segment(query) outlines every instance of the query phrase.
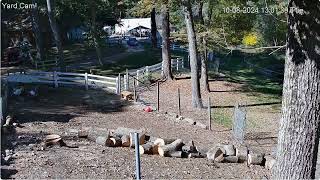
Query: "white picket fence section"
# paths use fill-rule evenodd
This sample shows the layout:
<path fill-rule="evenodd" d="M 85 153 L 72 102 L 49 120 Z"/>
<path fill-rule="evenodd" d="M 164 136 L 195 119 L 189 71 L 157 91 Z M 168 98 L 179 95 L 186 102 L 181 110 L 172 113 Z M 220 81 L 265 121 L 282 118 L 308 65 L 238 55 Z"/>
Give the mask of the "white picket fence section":
<path fill-rule="evenodd" d="M 49 84 L 51 84 L 57 87 L 65 85 L 84 86 L 87 91 L 90 88 L 105 88 L 110 90 L 116 93 L 116 94 L 120 94 L 120 82 L 119 77 L 109 77 L 96 75 L 85 73 L 83 74 L 79 73 L 75 73 L 55 72 L 57 71 L 52 72 L 48 72 L 34 71 L 35 72 L 18 73 L 10 74 L 6 77 L 8 82 L 23 83 Z"/>
<path fill-rule="evenodd" d="M 121 84 L 120 87 L 125 87 L 123 88 L 126 90 L 128 90 L 130 85 L 130 76 L 137 80 L 136 81 L 136 86 L 138 86 L 140 85 L 140 81 L 138 81 L 144 77 L 144 76 L 149 74 L 150 73 L 158 72 L 162 72 L 163 68 L 162 62 L 149 66 L 147 66 L 137 69 L 133 70 L 129 70 L 123 77 L 123 86 Z M 184 61 L 184 59 L 180 57 L 180 58 L 171 59 L 171 67 L 173 71 L 179 71 L 184 68 L 185 68 Z M 120 82 L 121 80 L 121 76 L 119 76 L 120 78 Z"/>
<path fill-rule="evenodd" d="M 158 72 L 162 72 L 163 69 L 162 62 L 150 66 L 146 66 L 135 70 L 131 70 L 125 73 L 122 77 L 120 73 L 117 77 L 109 77 L 91 74 L 85 73 L 79 73 L 59 72 L 55 71 L 51 72 L 35 71 L 23 72 L 9 73 L 6 78 L 8 82 L 21 83 L 47 84 L 52 85 L 56 88 L 60 86 L 70 85 L 75 86 L 84 86 L 87 91 L 90 88 L 101 88 L 109 90 L 117 94 L 121 94 L 122 87 L 124 87 L 124 90 L 129 90 L 130 82 L 130 78 L 136 82 L 135 86 L 139 86 L 140 82 L 142 78 L 150 73 Z M 179 71 L 184 68 L 184 58 L 176 58 L 171 60 L 171 67 L 173 71 Z"/>

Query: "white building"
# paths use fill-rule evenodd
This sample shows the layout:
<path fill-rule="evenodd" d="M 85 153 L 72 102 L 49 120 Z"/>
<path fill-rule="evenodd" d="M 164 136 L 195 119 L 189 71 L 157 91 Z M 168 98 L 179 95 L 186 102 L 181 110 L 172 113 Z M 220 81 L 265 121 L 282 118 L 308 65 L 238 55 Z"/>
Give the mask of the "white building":
<path fill-rule="evenodd" d="M 131 19 L 122 19 L 120 23 L 115 25 L 115 34 L 126 34 L 131 30 L 141 27 L 147 29 L 151 29 L 151 18 L 133 18 Z"/>

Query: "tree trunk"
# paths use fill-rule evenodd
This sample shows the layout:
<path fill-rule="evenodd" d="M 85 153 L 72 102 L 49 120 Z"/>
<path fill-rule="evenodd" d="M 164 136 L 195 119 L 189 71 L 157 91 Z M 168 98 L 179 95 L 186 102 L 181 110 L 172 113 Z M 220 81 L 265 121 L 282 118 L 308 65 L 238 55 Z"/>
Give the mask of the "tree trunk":
<path fill-rule="evenodd" d="M 38 8 L 32 8 L 32 27 L 34 34 L 36 45 L 37 52 L 36 59 L 38 61 L 43 61 L 44 59 L 44 52 L 43 39 L 40 27 L 40 23 L 39 18 Z M 35 4 L 36 2 L 36 0 L 33 0 L 32 3 Z"/>
<path fill-rule="evenodd" d="M 192 12 L 190 0 L 183 0 L 182 3 L 184 8 L 183 8 L 188 37 L 189 49 L 190 62 L 191 74 L 191 79 L 192 85 L 191 83 L 192 89 L 192 106 L 196 108 L 201 108 L 203 107 L 201 99 L 200 88 L 199 76 L 198 71 L 197 55 L 197 51 L 196 36 L 194 28 Z"/>
<path fill-rule="evenodd" d="M 48 16 L 52 32 L 53 32 L 54 37 L 56 45 L 58 52 L 58 64 L 61 69 L 61 71 L 65 71 L 65 65 L 64 61 L 62 45 L 61 38 L 59 32 L 58 27 L 55 20 L 53 11 L 52 0 L 47 0 L 47 6 Z"/>
<path fill-rule="evenodd" d="M 98 60 L 100 65 L 103 66 L 101 50 L 101 48 L 99 44 L 99 37 L 97 33 L 96 26 L 96 5 L 95 0 L 93 0 L 91 3 L 90 10 L 91 8 L 91 31 L 93 38 L 94 44 L 96 51 Z"/>
<path fill-rule="evenodd" d="M 151 36 L 152 34 L 151 39 L 153 48 L 157 48 L 157 30 L 156 21 L 156 17 L 155 17 L 156 15 L 155 8 L 153 8 L 151 14 Z"/>
<path fill-rule="evenodd" d="M 288 25 L 287 44 L 285 68 L 284 79 L 282 109 L 282 117 L 280 121 L 277 152 L 277 161 L 273 171 L 273 179 L 311 179 L 315 178 L 315 170 L 319 140 L 320 102 L 320 44 L 319 35 L 320 23 L 314 19 L 320 19 L 319 8 L 319 0 L 290 0 L 288 8 Z"/>
<path fill-rule="evenodd" d="M 207 46 L 207 42 L 205 37 L 203 37 L 202 40 L 204 48 L 204 49 L 201 53 L 201 79 L 202 87 L 204 91 L 209 92 L 210 90 L 208 80 L 208 58 L 206 46 Z"/>
<path fill-rule="evenodd" d="M 170 39 L 169 41 L 170 33 L 169 15 L 169 11 L 168 8 L 166 4 L 164 4 L 161 9 L 162 27 L 162 66 L 163 70 L 162 73 L 162 77 L 165 79 L 172 80 L 173 78 L 171 68 L 171 64 L 170 45 Z"/>

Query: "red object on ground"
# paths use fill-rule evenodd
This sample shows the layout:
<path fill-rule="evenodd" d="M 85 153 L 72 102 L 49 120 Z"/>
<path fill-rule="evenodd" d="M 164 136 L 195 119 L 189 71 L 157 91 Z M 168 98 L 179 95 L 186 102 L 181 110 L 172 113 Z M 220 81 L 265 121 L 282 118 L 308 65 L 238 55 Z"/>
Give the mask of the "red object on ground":
<path fill-rule="evenodd" d="M 152 112 L 152 108 L 149 106 L 148 106 L 144 108 L 144 111 L 147 112 Z"/>

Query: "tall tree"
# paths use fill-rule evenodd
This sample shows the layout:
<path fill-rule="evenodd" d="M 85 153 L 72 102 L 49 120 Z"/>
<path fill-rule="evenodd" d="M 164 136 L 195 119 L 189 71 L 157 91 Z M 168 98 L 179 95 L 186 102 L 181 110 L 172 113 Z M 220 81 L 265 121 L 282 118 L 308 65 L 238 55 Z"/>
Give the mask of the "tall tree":
<path fill-rule="evenodd" d="M 203 89 L 203 90 L 208 92 L 210 91 L 209 87 L 208 78 L 208 60 L 207 43 L 207 39 L 206 34 L 208 33 L 203 32 L 199 32 L 202 33 L 200 39 L 203 42 L 199 42 L 202 44 L 202 48 L 200 48 L 201 67 L 201 86 Z M 200 22 L 200 26 L 202 26 L 201 30 L 202 29 L 207 29 L 204 27 L 208 26 L 211 19 L 206 21 L 204 19 L 203 13 L 203 9 L 204 1 L 202 0 L 200 0 L 199 4 L 198 17 Z M 210 11 L 210 8 L 209 9 Z"/>
<path fill-rule="evenodd" d="M 54 36 L 55 42 L 58 52 L 58 62 L 59 66 L 61 69 L 61 71 L 63 71 L 65 70 L 65 66 L 63 54 L 62 44 L 61 39 L 54 15 L 54 10 L 52 0 L 47 0 L 47 8 L 48 16 L 51 28 L 52 31 Z"/>
<path fill-rule="evenodd" d="M 161 12 L 162 30 L 162 66 L 163 72 L 162 70 L 162 75 L 164 79 L 172 80 L 173 78 L 171 68 L 171 63 L 170 44 L 170 38 L 169 40 L 170 35 L 170 31 L 169 14 L 168 2 L 163 2 L 161 6 Z"/>
<path fill-rule="evenodd" d="M 283 93 L 282 112 L 282 117 L 280 123 L 280 128 L 278 140 L 277 162 L 273 172 L 273 179 L 311 179 L 315 178 L 315 171 L 320 132 L 319 128 L 320 120 L 320 37 L 319 31 L 320 27 L 320 2 L 317 0 L 290 0 L 288 7 L 288 23 L 287 44 L 285 68 Z"/>
<path fill-rule="evenodd" d="M 197 108 L 201 108 L 203 107 L 201 98 L 200 87 L 199 77 L 198 70 L 197 50 L 196 37 L 193 20 L 193 18 L 190 0 L 182 0 L 183 11 L 184 13 L 188 39 L 189 49 L 190 63 L 191 73 L 192 99 L 192 103 L 193 107 Z"/>
<path fill-rule="evenodd" d="M 156 13 L 155 8 L 152 8 L 151 15 L 151 36 L 152 44 L 153 48 L 156 48 L 157 46 L 157 33 L 156 18 Z"/>
<path fill-rule="evenodd" d="M 96 26 L 96 4 L 95 0 L 92 0 L 91 4 L 90 2 L 91 19 L 91 34 L 93 38 L 93 42 L 96 50 L 98 60 L 100 65 L 102 66 L 103 64 L 102 59 L 101 48 L 99 44 L 99 37 L 97 33 Z"/>
<path fill-rule="evenodd" d="M 40 27 L 39 15 L 38 8 L 33 8 L 32 11 L 32 27 L 34 34 L 36 45 L 37 52 L 36 59 L 38 61 L 43 61 L 44 59 L 44 46 L 43 42 L 42 33 Z M 35 4 L 36 2 L 36 0 L 33 0 L 32 3 Z"/>

